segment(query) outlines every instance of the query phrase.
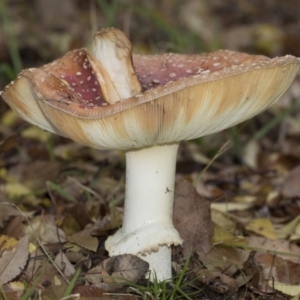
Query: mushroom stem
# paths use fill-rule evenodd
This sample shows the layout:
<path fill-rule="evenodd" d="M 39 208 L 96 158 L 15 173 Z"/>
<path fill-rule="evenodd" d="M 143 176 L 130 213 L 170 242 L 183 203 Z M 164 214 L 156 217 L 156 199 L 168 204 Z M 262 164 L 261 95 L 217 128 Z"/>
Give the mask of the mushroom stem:
<path fill-rule="evenodd" d="M 174 190 L 176 159 L 178 148 L 178 143 L 166 145 L 155 146 L 138 150 L 128 151 L 126 155 L 126 190 L 124 210 L 123 226 L 112 236 L 107 239 L 105 246 L 111 256 L 128 253 L 137 255 L 149 263 L 152 274 L 149 279 L 157 278 L 160 281 L 172 278 L 171 269 L 171 245 L 177 245 L 183 243 L 179 234 L 172 224 L 173 212 Z"/>

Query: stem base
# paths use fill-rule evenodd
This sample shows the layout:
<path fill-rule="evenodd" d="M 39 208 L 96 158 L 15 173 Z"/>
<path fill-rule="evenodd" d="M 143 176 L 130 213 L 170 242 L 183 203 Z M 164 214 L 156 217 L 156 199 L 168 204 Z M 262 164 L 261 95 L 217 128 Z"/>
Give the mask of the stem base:
<path fill-rule="evenodd" d="M 171 245 L 180 245 L 182 241 L 177 230 L 173 227 L 173 209 L 176 159 L 178 144 L 155 146 L 138 150 L 130 151 L 126 153 L 126 191 L 124 209 L 123 227 L 107 239 L 105 246 L 110 255 L 130 254 L 137 255 L 149 263 L 152 272 L 151 278 L 157 278 L 159 281 L 171 278 Z"/>

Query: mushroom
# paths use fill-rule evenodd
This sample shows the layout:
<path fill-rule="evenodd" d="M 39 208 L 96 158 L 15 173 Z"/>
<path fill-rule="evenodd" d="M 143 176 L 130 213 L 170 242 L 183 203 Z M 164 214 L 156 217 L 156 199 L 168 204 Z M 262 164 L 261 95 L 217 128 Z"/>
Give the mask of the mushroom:
<path fill-rule="evenodd" d="M 176 156 L 180 141 L 193 139 L 218 132 L 252 117 L 269 107 L 285 92 L 292 82 L 299 68 L 300 59 L 292 56 L 279 57 L 272 59 L 258 55 L 251 55 L 223 50 L 211 53 L 198 55 L 167 54 L 159 55 L 132 55 L 130 42 L 121 31 L 113 28 L 102 30 L 94 37 L 93 55 L 86 49 L 75 50 L 54 61 L 39 68 L 23 70 L 16 79 L 3 90 L 2 97 L 22 118 L 44 129 L 67 137 L 81 144 L 98 149 L 122 149 L 126 151 L 126 186 L 123 225 L 115 234 L 107 239 L 105 246 L 110 256 L 128 253 L 137 255 L 150 263 L 150 270 L 155 272 L 158 280 L 171 279 L 171 246 L 181 244 L 182 240 L 173 225 L 172 219 Z"/>

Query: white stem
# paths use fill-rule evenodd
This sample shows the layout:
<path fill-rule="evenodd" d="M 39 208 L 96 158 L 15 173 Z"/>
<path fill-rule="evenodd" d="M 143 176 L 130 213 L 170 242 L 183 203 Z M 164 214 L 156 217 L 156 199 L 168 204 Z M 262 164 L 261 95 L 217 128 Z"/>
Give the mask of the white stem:
<path fill-rule="evenodd" d="M 172 225 L 174 192 L 176 157 L 178 148 L 178 144 L 169 145 L 155 146 L 138 150 L 133 150 L 126 153 L 126 188 L 123 225 L 115 234 L 107 239 L 106 244 L 106 248 L 111 256 L 128 253 L 137 255 L 150 263 L 150 270 L 155 272 L 158 280 L 163 280 L 171 278 L 171 244 L 180 245 L 182 241 L 177 231 Z"/>

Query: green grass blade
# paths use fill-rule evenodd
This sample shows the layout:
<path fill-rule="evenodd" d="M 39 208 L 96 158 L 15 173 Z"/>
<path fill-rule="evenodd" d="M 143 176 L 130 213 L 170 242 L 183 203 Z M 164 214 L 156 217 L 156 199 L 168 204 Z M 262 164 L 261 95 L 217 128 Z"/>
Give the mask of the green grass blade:
<path fill-rule="evenodd" d="M 2 284 L 0 284 L 0 291 L 2 296 L 4 300 L 8 300 L 8 299 L 3 289 Z"/>
<path fill-rule="evenodd" d="M 97 0 L 96 2 L 105 17 L 106 21 L 106 26 L 109 27 L 115 26 L 117 25 L 116 22 L 117 22 L 116 18 L 118 6 L 118 1 L 113 1 L 109 2 L 102 0 Z"/>
<path fill-rule="evenodd" d="M 47 181 L 46 184 L 51 191 L 55 191 L 56 192 L 63 197 L 68 200 L 74 202 L 76 202 L 76 200 L 73 196 L 69 194 L 65 191 L 58 185 L 53 182 L 49 181 Z"/>
<path fill-rule="evenodd" d="M 262 128 L 254 135 L 254 139 L 259 140 L 269 133 L 272 129 L 278 125 L 285 117 L 289 115 L 293 112 L 298 108 L 300 107 L 300 102 L 297 102 L 287 108 L 277 115 L 268 123 Z"/>
<path fill-rule="evenodd" d="M 6 0 L 0 0 L 0 20 L 6 36 L 10 55 L 13 64 L 15 75 L 16 75 L 23 69 L 22 64 L 16 39 L 13 30 L 13 21 L 9 19 L 9 13 L 8 13 Z"/>
<path fill-rule="evenodd" d="M 74 288 L 77 280 L 80 274 L 81 270 L 80 268 L 76 270 L 76 272 L 70 282 L 67 288 L 64 293 L 64 297 L 71 295 L 72 291 Z"/>

